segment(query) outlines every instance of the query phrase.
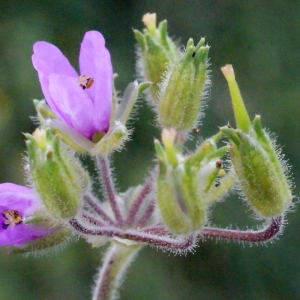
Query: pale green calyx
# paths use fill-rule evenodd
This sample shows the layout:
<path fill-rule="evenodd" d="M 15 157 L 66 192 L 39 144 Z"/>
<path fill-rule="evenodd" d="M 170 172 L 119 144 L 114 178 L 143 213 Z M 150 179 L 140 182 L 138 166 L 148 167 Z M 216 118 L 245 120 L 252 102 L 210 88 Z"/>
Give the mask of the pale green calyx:
<path fill-rule="evenodd" d="M 230 154 L 235 171 L 240 182 L 244 193 L 254 211 L 259 215 L 266 218 L 284 213 L 288 208 L 292 200 L 292 194 L 286 173 L 288 168 L 284 164 L 274 146 L 268 134 L 262 127 L 260 120 L 260 116 L 256 116 L 251 124 L 251 122 L 235 79 L 234 71 L 231 65 L 226 65 L 221 69 L 228 83 L 230 91 L 235 118 L 238 129 L 234 129 L 227 125 L 220 130 L 230 139 Z"/>
<path fill-rule="evenodd" d="M 202 201 L 198 184 L 197 175 L 189 166 L 185 164 L 183 158 L 176 150 L 174 146 L 175 131 L 170 131 L 164 130 L 162 136 L 163 147 L 159 141 L 155 139 L 155 147 L 159 165 L 159 174 L 157 180 L 157 198 L 161 216 L 169 230 L 175 234 L 185 234 L 199 230 L 205 223 L 205 218 L 206 214 L 204 202 Z"/>
<path fill-rule="evenodd" d="M 156 14 L 150 14 L 148 13 L 143 16 L 143 21 L 146 27 L 143 31 L 134 30 L 135 37 L 138 43 L 140 52 L 140 59 L 138 67 L 142 73 L 144 79 L 153 83 L 153 84 L 150 88 L 152 102 L 157 104 L 157 100 L 159 85 L 169 65 L 179 58 L 179 52 L 175 44 L 167 33 L 167 21 L 165 20 L 159 23 L 158 27 L 156 27 Z"/>
<path fill-rule="evenodd" d="M 159 97 L 158 120 L 162 127 L 170 128 L 174 128 L 178 131 L 188 131 L 194 128 L 197 124 L 200 114 L 201 102 L 205 95 L 205 84 L 208 83 L 207 72 L 209 46 L 204 45 L 205 40 L 203 37 L 196 46 L 191 38 L 187 44 L 185 52 L 179 60 L 169 68 L 168 72 L 161 86 Z"/>
<path fill-rule="evenodd" d="M 51 133 L 49 128 L 46 130 L 37 129 L 32 135 L 28 134 L 25 135 L 27 139 L 26 143 L 27 147 L 31 174 L 35 188 L 41 199 L 45 207 L 51 216 L 57 219 L 67 219 L 76 215 L 78 210 L 81 206 L 81 200 L 84 190 L 84 188 L 87 184 L 87 175 L 80 165 L 79 161 L 68 153 L 61 147 L 59 138 Z"/>

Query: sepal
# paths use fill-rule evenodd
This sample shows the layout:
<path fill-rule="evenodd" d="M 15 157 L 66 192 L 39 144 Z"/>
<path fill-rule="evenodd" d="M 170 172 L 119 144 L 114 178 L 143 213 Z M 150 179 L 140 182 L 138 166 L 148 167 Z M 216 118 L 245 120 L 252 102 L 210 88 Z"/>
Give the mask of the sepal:
<path fill-rule="evenodd" d="M 231 140 L 230 154 L 235 171 L 240 182 L 244 193 L 254 211 L 259 215 L 266 218 L 282 214 L 289 206 L 292 199 L 292 195 L 287 178 L 284 172 L 285 168 L 281 166 L 281 162 L 266 132 L 260 131 L 260 136 L 250 127 L 249 134 L 239 130 L 235 130 L 235 135 L 231 135 L 232 131 L 224 130 L 223 132 Z M 235 141 L 237 135 L 239 143 Z"/>
<path fill-rule="evenodd" d="M 244 193 L 254 211 L 259 215 L 266 218 L 282 214 L 287 210 L 292 200 L 292 194 L 286 173 L 287 169 L 284 165 L 269 136 L 266 131 L 262 128 L 260 116 L 256 116 L 251 124 L 251 122 L 236 81 L 234 71 L 231 65 L 227 65 L 221 68 L 228 83 L 231 96 L 234 113 L 238 129 L 234 129 L 228 126 L 221 128 L 221 131 L 227 136 L 230 141 L 230 154 L 235 171 L 239 179 Z"/>
<path fill-rule="evenodd" d="M 192 39 L 189 40 L 186 47 L 186 51 L 180 59 L 170 67 L 161 86 L 159 97 L 158 120 L 162 127 L 170 128 L 174 128 L 178 131 L 188 131 L 192 129 L 196 126 L 200 110 L 201 101 L 204 95 L 205 84 L 207 83 L 207 71 L 209 46 L 204 46 L 205 39 L 204 41 L 203 37 L 195 47 L 194 43 Z"/>
<path fill-rule="evenodd" d="M 154 83 L 150 88 L 151 97 L 153 104 L 158 104 L 158 98 L 159 84 L 168 68 L 168 66 L 179 58 L 179 52 L 175 44 L 167 33 L 167 21 L 165 20 L 159 23 L 158 27 L 156 27 L 156 14 L 150 14 L 148 13 L 143 16 L 143 21 L 146 27 L 142 32 L 134 30 L 135 37 L 140 48 L 140 58 L 139 67 L 143 74 L 144 80 L 152 82 Z"/>
<path fill-rule="evenodd" d="M 185 165 L 183 158 L 179 153 L 176 153 L 176 148 L 174 147 L 175 135 L 175 130 L 164 130 L 162 136 L 163 147 L 157 139 L 155 142 L 155 147 L 159 165 L 159 174 L 157 180 L 157 194 L 158 204 L 162 218 L 170 231 L 176 234 L 187 234 L 199 230 L 204 224 L 206 220 L 205 217 L 206 213 L 204 204 L 202 200 L 198 186 L 197 175 L 188 165 Z"/>
<path fill-rule="evenodd" d="M 66 219 L 75 216 L 82 203 L 81 199 L 85 188 L 87 184 L 88 177 L 77 159 L 69 153 L 67 154 L 62 147 L 59 138 L 53 135 L 49 128 L 46 130 L 37 129 L 32 135 L 25 134 L 27 139 L 26 143 L 28 152 L 30 171 L 34 186 L 42 201 L 51 216 L 57 219 Z"/>

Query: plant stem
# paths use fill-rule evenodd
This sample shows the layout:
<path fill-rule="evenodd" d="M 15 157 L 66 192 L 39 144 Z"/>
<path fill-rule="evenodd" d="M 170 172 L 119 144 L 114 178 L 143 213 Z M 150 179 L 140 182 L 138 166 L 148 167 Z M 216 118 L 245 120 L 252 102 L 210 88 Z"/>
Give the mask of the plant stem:
<path fill-rule="evenodd" d="M 196 241 L 195 236 L 191 235 L 181 239 L 176 239 L 171 237 L 167 235 L 158 236 L 154 234 L 150 234 L 146 232 L 141 232 L 137 230 L 128 230 L 124 231 L 120 229 L 112 227 L 92 228 L 82 224 L 74 218 L 73 218 L 68 222 L 74 229 L 81 233 L 85 235 L 99 236 L 116 237 L 123 239 L 127 239 L 135 242 L 144 243 L 157 246 L 172 251 L 182 251 L 186 252 L 194 248 Z"/>
<path fill-rule="evenodd" d="M 120 227 L 123 223 L 123 219 L 116 197 L 115 189 L 109 165 L 109 162 L 108 157 L 97 156 L 97 162 L 101 178 L 102 178 L 103 187 L 106 194 L 110 203 L 111 207 L 117 222 Z"/>
<path fill-rule="evenodd" d="M 87 220 L 94 225 L 101 227 L 109 225 L 99 220 L 89 213 L 84 211 L 81 214 L 82 217 Z"/>
<path fill-rule="evenodd" d="M 155 208 L 155 201 L 153 198 L 149 203 L 144 212 L 142 216 L 136 222 L 136 226 L 139 227 L 144 227 L 147 222 L 151 217 Z"/>
<path fill-rule="evenodd" d="M 123 245 L 119 243 L 114 242 L 109 248 L 105 255 L 103 260 L 103 264 L 100 270 L 93 293 L 93 300 L 112 300 L 118 298 L 118 290 L 122 283 L 124 279 L 125 272 L 136 255 L 141 248 L 141 245 L 127 246 Z"/>
<path fill-rule="evenodd" d="M 91 195 L 87 194 L 84 195 L 84 200 L 88 203 L 103 220 L 110 225 L 115 226 L 116 226 L 116 224 L 105 211 L 101 208 L 100 204 L 95 201 Z"/>
<path fill-rule="evenodd" d="M 136 215 L 141 205 L 145 199 L 145 198 L 150 191 L 153 183 L 153 179 L 152 176 L 151 176 L 144 185 L 136 198 L 133 203 L 128 213 L 127 220 L 126 218 L 126 223 L 127 225 L 131 225 L 134 223 Z"/>
<path fill-rule="evenodd" d="M 283 216 L 272 217 L 272 221 L 268 224 L 263 229 L 256 231 L 251 230 L 243 231 L 237 230 L 233 230 L 218 228 L 214 228 L 204 227 L 201 236 L 211 238 L 232 240 L 248 242 L 250 243 L 265 242 L 274 238 L 282 230 L 283 224 Z"/>

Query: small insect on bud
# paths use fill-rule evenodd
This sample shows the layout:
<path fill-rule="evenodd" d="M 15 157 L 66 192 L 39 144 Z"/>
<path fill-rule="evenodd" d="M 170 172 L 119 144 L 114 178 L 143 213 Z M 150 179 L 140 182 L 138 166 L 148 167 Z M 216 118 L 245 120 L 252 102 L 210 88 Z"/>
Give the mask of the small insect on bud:
<path fill-rule="evenodd" d="M 199 133 L 200 129 L 198 128 L 194 128 L 193 131 L 195 134 Z"/>
<path fill-rule="evenodd" d="M 19 212 L 20 211 L 14 210 L 4 210 L 3 213 L 4 220 L 3 225 L 3 229 L 7 229 L 9 227 L 14 227 L 14 226 L 19 224 L 22 223 L 22 218 Z"/>
<path fill-rule="evenodd" d="M 221 169 L 223 162 L 224 161 L 220 160 L 216 162 L 216 167 L 217 169 Z"/>
<path fill-rule="evenodd" d="M 81 88 L 82 86 L 82 89 L 86 89 L 90 88 L 93 84 L 94 83 L 94 79 L 91 77 L 84 75 L 80 75 L 78 78 L 78 82 Z"/>

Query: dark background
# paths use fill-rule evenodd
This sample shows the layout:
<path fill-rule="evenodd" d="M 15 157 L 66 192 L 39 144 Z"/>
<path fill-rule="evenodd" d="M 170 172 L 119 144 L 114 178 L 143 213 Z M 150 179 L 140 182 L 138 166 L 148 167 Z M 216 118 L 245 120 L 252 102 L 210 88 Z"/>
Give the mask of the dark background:
<path fill-rule="evenodd" d="M 277 139 L 292 168 L 296 186 L 299 182 L 300 147 L 299 143 L 300 113 L 300 17 L 300 1 L 242 1 L 238 0 L 198 1 L 160 1 L 94 1 L 90 0 L 8 1 L 0 0 L 0 182 L 24 183 L 22 163 L 25 147 L 23 132 L 32 132 L 34 127 L 29 117 L 35 114 L 32 99 L 43 98 L 36 73 L 31 64 L 32 44 L 38 40 L 45 40 L 58 46 L 76 67 L 79 47 L 85 30 L 96 29 L 103 33 L 112 56 L 114 69 L 120 76 L 117 82 L 117 88 L 122 91 L 129 82 L 135 79 L 135 44 L 132 28 L 142 29 L 141 16 L 147 12 L 157 12 L 159 20 L 168 19 L 170 36 L 184 43 L 191 37 L 197 40 L 204 35 L 211 46 L 210 56 L 213 82 L 209 104 L 200 134 L 205 138 L 217 131 L 217 127 L 234 121 L 226 83 L 219 69 L 226 63 L 232 63 L 247 106 L 252 117 L 257 113 L 261 114 L 264 125 L 277 134 Z M 141 252 L 129 271 L 125 282 L 121 289 L 121 299 L 217 299 L 300 299 L 300 258 L 299 209 L 288 214 L 284 233 L 275 243 L 251 247 L 247 245 L 209 241 L 199 243 L 199 248 L 194 252 L 182 257 L 160 252 L 147 247 Z M 0 299 L 66 299 L 89 299 L 93 277 L 100 264 L 102 249 L 92 249 L 85 241 L 81 240 L 55 255 L 39 258 L 10 255 L 5 248 L 0 250 Z M 123 191 L 129 186 L 140 183 L 154 163 L 153 135 L 159 136 L 154 126 L 154 116 L 141 99 L 138 118 L 134 120 L 135 131 L 132 140 L 122 152 L 114 157 L 118 187 Z M 255 222 L 248 209 L 241 200 L 230 198 L 225 202 L 218 204 L 212 216 L 212 222 L 218 225 L 244 228 L 254 226 Z M 299 196 L 299 188 L 294 188 L 294 194 Z"/>

